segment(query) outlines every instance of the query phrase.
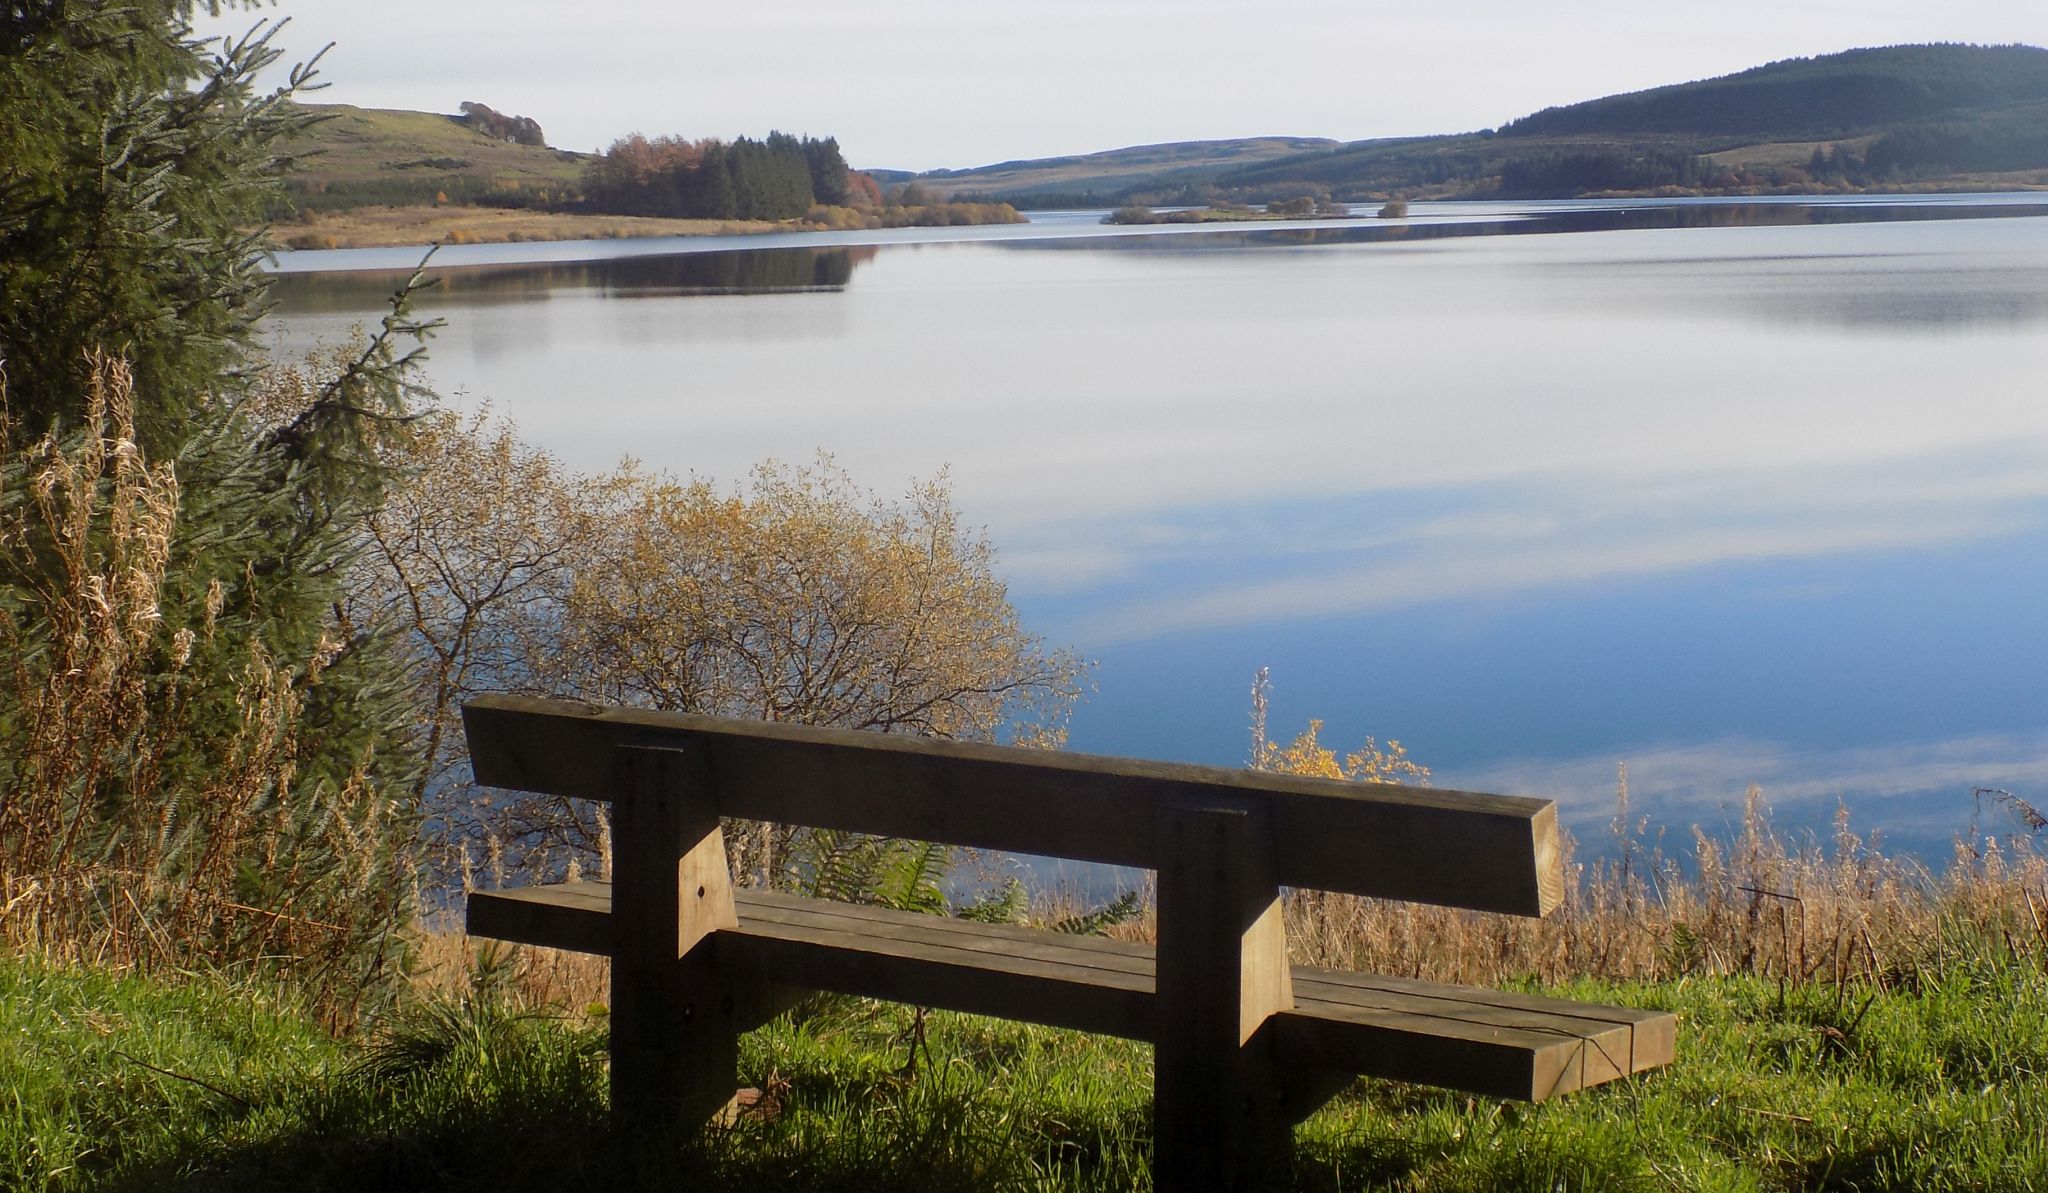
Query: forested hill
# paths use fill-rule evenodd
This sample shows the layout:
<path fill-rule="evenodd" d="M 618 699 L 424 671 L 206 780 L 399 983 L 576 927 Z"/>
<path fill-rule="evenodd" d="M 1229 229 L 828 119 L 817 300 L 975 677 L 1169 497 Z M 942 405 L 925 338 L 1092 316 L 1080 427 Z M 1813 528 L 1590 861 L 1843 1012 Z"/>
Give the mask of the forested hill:
<path fill-rule="evenodd" d="M 896 170 L 870 170 L 881 183 L 896 184 L 915 180 L 945 194 L 979 193 L 1043 199 L 1072 200 L 1085 206 L 1133 185 L 1154 186 L 1200 183 L 1232 169 L 1338 147 L 1342 143 L 1328 138 L 1274 136 L 1220 140 L 1151 144 L 1065 157 L 1007 161 L 974 168 L 933 170 L 922 174 Z"/>
<path fill-rule="evenodd" d="M 1148 164 L 1129 153 L 1052 159 L 919 176 L 936 191 L 972 190 L 1039 206 L 1080 198 L 1108 205 L 1284 202 L 1302 197 L 1358 203 L 1400 198 L 1533 198 L 1615 193 L 1730 194 L 2048 187 L 2048 50 L 2033 47 L 1940 44 L 1863 49 L 1773 63 L 1731 75 L 1544 109 L 1492 130 L 1451 135 L 1315 144 L 1267 140 L 1255 157 L 1203 153 L 1226 142 L 1177 144 L 1172 163 Z"/>
<path fill-rule="evenodd" d="M 1816 140 L 1848 136 L 1868 129 L 1977 109 L 2048 100 L 2048 50 L 2022 45 L 1988 47 L 1939 44 L 1860 49 L 1817 57 L 1784 60 L 1725 76 L 1549 108 L 1513 121 L 1498 130 L 1502 136 L 1642 133 L 1767 136 L 1780 140 Z"/>

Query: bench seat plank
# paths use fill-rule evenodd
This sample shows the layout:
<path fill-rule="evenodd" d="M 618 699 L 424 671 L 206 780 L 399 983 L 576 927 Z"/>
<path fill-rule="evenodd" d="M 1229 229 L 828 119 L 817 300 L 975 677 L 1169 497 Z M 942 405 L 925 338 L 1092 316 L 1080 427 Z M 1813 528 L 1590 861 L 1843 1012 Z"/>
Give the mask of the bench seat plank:
<path fill-rule="evenodd" d="M 740 928 L 713 937 L 720 960 L 768 983 L 907 1002 L 1143 1040 L 1153 1039 L 1154 953 L 1150 946 L 1091 936 L 1074 936 L 749 890 L 735 891 Z M 1536 1101 L 1671 1062 L 1675 1019 L 1664 1013 L 1401 978 L 1294 966 L 1295 1008 L 1273 1018 L 1276 1041 L 1290 1063 Z M 610 884 L 587 882 L 471 894 L 468 925 L 472 935 L 602 954 L 610 953 Z"/>
<path fill-rule="evenodd" d="M 1071 947 L 1041 944 L 1029 957 L 1013 950 L 1014 941 L 954 932 L 919 934 L 914 925 L 882 925 L 852 917 L 814 913 L 750 901 L 740 902 L 741 927 L 716 941 L 724 965 L 729 945 L 740 971 L 757 973 L 772 985 L 792 986 L 922 1005 L 1137 1039 L 1152 1036 L 1152 973 L 1096 963 L 1101 958 L 1076 936 Z M 908 920 L 940 918 L 898 912 Z"/>
<path fill-rule="evenodd" d="M 1380 975 L 1296 967 L 1297 1001 L 1309 996 L 1357 1007 L 1370 1002 L 1391 1007 L 1398 1005 L 1441 1017 L 1465 1019 L 1475 1023 L 1567 1034 L 1587 1042 L 1587 1050 L 1570 1061 L 1585 1068 L 1568 1080 L 1561 1069 L 1554 1079 L 1564 1083 L 1552 1093 L 1560 1093 L 1669 1064 L 1675 1056 L 1675 1017 L 1672 1013 Z M 1325 988 L 1335 986 L 1344 990 L 1336 999 L 1327 999 Z M 1304 995 L 1303 982 L 1307 982 L 1313 994 Z"/>
<path fill-rule="evenodd" d="M 1319 1058 L 1332 1068 L 1501 1097 L 1535 1102 L 1628 1075 L 1637 1057 L 1655 1055 L 1649 1046 L 1637 1048 L 1633 1023 L 1623 1019 L 1605 1021 L 1488 1004 L 1483 997 L 1492 992 L 1469 987 L 1437 986 L 1437 993 L 1422 996 L 1309 979 L 1297 968 L 1296 1009 L 1275 1016 L 1285 1054 Z"/>
<path fill-rule="evenodd" d="M 613 953 L 610 882 L 577 882 L 489 891 L 472 891 L 466 897 L 466 930 L 470 936 L 608 956 Z"/>

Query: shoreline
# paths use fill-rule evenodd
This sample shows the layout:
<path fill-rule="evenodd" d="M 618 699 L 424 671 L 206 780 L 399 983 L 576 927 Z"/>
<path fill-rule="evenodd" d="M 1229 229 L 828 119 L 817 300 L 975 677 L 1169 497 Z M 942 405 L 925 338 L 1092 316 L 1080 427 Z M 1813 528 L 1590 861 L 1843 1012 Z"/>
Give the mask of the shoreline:
<path fill-rule="evenodd" d="M 360 208 L 273 224 L 269 232 L 280 250 L 297 251 L 347 249 L 424 248 L 433 245 L 466 245 L 765 235 L 860 230 L 800 219 L 783 220 L 689 219 L 552 212 L 490 207 L 416 205 Z M 1965 195 L 2040 193 L 2048 188 L 2048 175 L 2036 180 L 1997 179 L 1996 185 L 1826 191 L 1777 191 L 1744 193 L 1698 193 L 1673 190 L 1610 192 L 1581 196 L 1584 201 L 1607 202 L 1630 199 L 1686 199 L 1707 201 L 1894 200 L 1917 196 L 1951 201 Z M 1169 224 L 1200 226 L 1234 222 L 1280 224 L 1339 220 L 1372 222 L 1370 213 L 1355 210 L 1347 216 L 1254 214 L 1193 220 L 1166 217 L 1123 223 L 1124 227 Z M 1416 197 L 1418 202 L 1489 204 L 1552 201 Z"/>
<path fill-rule="evenodd" d="M 1441 200 L 1400 219 L 1375 219 L 1361 213 L 1317 218 L 1190 222 L 1163 220 L 1121 225 L 1103 222 L 1100 210 L 1039 212 L 1016 223 L 837 228 L 810 221 L 732 221 L 610 217 L 483 208 L 374 208 L 314 221 L 274 225 L 269 231 L 277 248 L 267 270 L 277 274 L 410 270 L 429 246 L 443 249 L 436 267 L 501 266 L 669 254 L 779 248 L 837 248 L 992 240 L 1274 233 L 1303 229 L 1368 229 L 1417 225 L 1491 223 L 1578 207 L 1605 209 L 1637 202 L 1647 205 L 1882 207 L 1919 203 L 1940 208 L 1962 205 L 2040 204 L 2040 190 L 1831 194 L 1609 196 L 1574 200 Z M 309 231 L 324 239 L 308 242 Z"/>
<path fill-rule="evenodd" d="M 489 207 L 415 205 L 359 208 L 341 212 L 313 214 L 302 220 L 274 224 L 270 233 L 281 248 L 292 250 L 419 247 L 435 244 L 480 244 L 691 236 L 743 235 L 818 230 L 823 226 L 804 221 L 689 219 L 568 213 Z"/>

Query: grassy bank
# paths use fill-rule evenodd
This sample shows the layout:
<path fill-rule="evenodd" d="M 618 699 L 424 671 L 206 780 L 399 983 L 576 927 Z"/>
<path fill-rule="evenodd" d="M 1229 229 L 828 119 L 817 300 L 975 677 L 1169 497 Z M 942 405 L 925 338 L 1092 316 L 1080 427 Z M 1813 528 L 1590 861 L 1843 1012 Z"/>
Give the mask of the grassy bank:
<path fill-rule="evenodd" d="M 330 249 L 452 244 L 737 234 L 810 229 L 810 225 L 758 220 L 708 220 L 577 214 L 524 209 L 455 205 L 407 205 L 309 213 L 272 229 L 277 242 L 290 249 Z"/>
<path fill-rule="evenodd" d="M 1944 872 L 1875 849 L 1840 822 L 1828 846 L 1778 837 L 1754 792 L 1732 838 L 1696 837 L 1688 855 L 1664 855 L 1627 811 L 1623 786 L 1612 839 L 1595 864 L 1567 863 L 1573 896 L 1544 922 L 1308 895 L 1290 900 L 1289 938 L 1301 959 L 1676 1011 L 1680 1055 L 1672 1067 L 1533 1107 L 1384 1082 L 1358 1082 L 1300 1128 L 1291 1188 L 1422 1191 L 1719 1190 L 1761 1193 L 2006 1191 L 2048 1187 L 2048 870 L 2035 840 L 2048 818 L 2004 793 L 1988 793 Z M 415 981 L 338 1039 L 287 988 L 214 974 L 96 970 L 87 954 L 64 966 L 21 951 L 0 961 L 0 1188 L 35 1193 L 368 1189 L 517 1191 L 610 1186 L 615 1176 L 607 1124 L 603 963 L 583 956 L 507 949 L 481 964 L 469 941 L 443 934 L 414 941 Z M 1150 1049 L 1118 1040 L 851 1000 L 824 1000 L 744 1038 L 740 1078 L 762 1094 L 741 1121 L 679 1140 L 668 1187 L 717 1190 L 1133 1189 L 1148 1183 Z M 1114 929 L 1144 939 L 1152 928 L 1142 916 Z M 1285 752 L 1298 762 L 1315 744 L 1310 733 Z"/>
<path fill-rule="evenodd" d="M 1794 983 L 1747 977 L 1568 985 L 1573 996 L 1675 1009 L 1683 1016 L 1681 1058 L 1671 1070 L 1534 1107 L 1410 1087 L 1361 1082 L 1301 1128 L 1296 1189 L 2006 1190 L 2048 1186 L 2048 981 L 2037 949 L 1959 931 L 1879 984 Z M 607 1186 L 611 1175 L 604 1123 L 603 1016 L 515 1010 L 516 997 L 471 989 L 424 998 L 357 1038 L 336 1042 L 311 1026 L 279 991 L 209 977 L 141 978 L 14 959 L 0 967 L 0 1186 L 21 1190 L 317 1189 L 514 1190 Z M 833 1001 L 747 1037 L 742 1076 L 765 1093 L 750 1116 L 692 1141 L 677 1157 L 678 1189 L 1127 1189 L 1145 1184 L 1150 1050 L 1121 1041 L 852 1001 Z"/>
<path fill-rule="evenodd" d="M 341 211 L 310 212 L 271 229 L 276 242 L 289 249 L 326 249 L 654 237 L 855 230 L 923 226 L 944 226 L 1023 222 L 1023 216 L 1004 204 L 945 203 L 865 209 L 821 206 L 799 221 L 676 219 L 456 205 L 370 206 Z"/>

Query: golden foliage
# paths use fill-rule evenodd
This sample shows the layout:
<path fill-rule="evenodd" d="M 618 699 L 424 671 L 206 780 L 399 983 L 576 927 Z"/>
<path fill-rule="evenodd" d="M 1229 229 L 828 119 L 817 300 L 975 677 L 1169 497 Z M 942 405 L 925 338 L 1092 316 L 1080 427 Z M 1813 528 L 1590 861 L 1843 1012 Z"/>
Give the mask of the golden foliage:
<path fill-rule="evenodd" d="M 1311 720 L 1301 734 L 1284 747 L 1266 737 L 1270 695 L 1270 671 L 1262 667 L 1255 677 L 1252 690 L 1252 734 L 1251 769 L 1315 777 L 1373 783 L 1428 784 L 1429 768 L 1410 759 L 1403 744 L 1390 738 L 1383 749 L 1373 737 L 1367 737 L 1359 749 L 1340 758 L 1319 741 L 1323 721 Z"/>
<path fill-rule="evenodd" d="M 573 474 L 494 418 L 439 413 L 420 420 L 386 444 L 392 463 L 412 478 L 397 488 L 368 530 L 371 563 L 356 587 L 355 617 L 401 622 L 412 640 L 432 752 L 432 781 L 456 831 L 522 867 L 554 845 L 603 853 L 604 825 L 596 810 L 556 801 L 515 800 L 508 805 L 458 795 L 465 763 L 455 722 L 460 701 L 484 691 L 517 691 L 672 710 L 964 739 L 1058 744 L 1086 673 L 1083 663 L 1021 629 L 986 539 L 962 526 L 943 477 L 919 484 L 895 502 L 862 490 L 827 456 L 808 468 L 761 464 L 741 487 L 647 472 L 631 463 L 597 477 Z"/>
<path fill-rule="evenodd" d="M 602 480 L 603 514 L 565 605 L 563 656 L 575 663 L 566 685 L 593 699 L 677 710 L 974 740 L 994 740 L 1021 717 L 1035 725 L 1060 724 L 1077 689 L 1078 665 L 1021 630 L 986 540 L 963 531 L 943 478 L 917 485 L 899 502 L 884 502 L 862 491 L 827 457 L 810 469 L 762 464 L 744 489 L 724 490 L 705 480 L 682 483 L 625 469 Z"/>

